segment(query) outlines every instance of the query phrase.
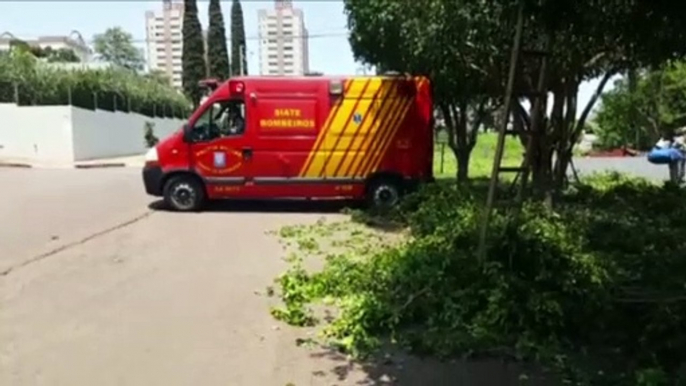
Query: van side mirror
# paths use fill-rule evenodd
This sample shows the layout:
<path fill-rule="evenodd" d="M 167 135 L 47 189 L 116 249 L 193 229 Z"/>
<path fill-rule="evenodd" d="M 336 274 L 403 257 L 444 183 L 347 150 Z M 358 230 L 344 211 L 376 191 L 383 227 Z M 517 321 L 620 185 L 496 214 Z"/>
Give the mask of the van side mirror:
<path fill-rule="evenodd" d="M 184 124 L 183 127 L 183 138 L 184 142 L 188 143 L 192 142 L 191 134 L 191 130 L 188 124 Z"/>

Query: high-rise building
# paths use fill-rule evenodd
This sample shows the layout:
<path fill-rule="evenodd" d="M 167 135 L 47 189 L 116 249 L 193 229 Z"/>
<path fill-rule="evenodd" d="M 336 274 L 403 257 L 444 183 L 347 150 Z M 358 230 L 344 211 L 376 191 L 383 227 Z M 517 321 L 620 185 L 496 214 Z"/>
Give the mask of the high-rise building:
<path fill-rule="evenodd" d="M 149 71 L 160 71 L 167 75 L 174 87 L 182 88 L 182 50 L 183 44 L 182 33 L 184 6 L 182 2 L 167 0 L 163 0 L 163 7 L 161 11 L 146 11 L 147 60 Z"/>
<path fill-rule="evenodd" d="M 263 9 L 258 11 L 260 64 L 261 75 L 302 75 L 309 72 L 309 54 L 308 33 L 304 21 L 304 14 L 302 10 L 294 7 L 291 0 L 275 0 L 275 5 L 273 9 Z"/>

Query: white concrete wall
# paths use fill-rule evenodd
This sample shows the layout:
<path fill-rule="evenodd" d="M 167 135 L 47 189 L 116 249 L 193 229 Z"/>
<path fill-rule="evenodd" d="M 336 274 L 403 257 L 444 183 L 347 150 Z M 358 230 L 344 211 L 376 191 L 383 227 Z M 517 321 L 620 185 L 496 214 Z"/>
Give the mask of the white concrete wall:
<path fill-rule="evenodd" d="M 71 131 L 71 120 L 72 108 L 68 106 L 25 106 L 19 107 L 14 104 L 0 104 L 0 158 L 22 161 L 29 161 L 45 163 L 69 163 L 74 161 L 73 154 L 73 145 Z"/>
<path fill-rule="evenodd" d="M 74 161 L 80 161 L 94 159 L 143 154 L 146 150 L 144 136 L 144 122 L 149 121 L 154 123 L 154 134 L 161 140 L 180 128 L 185 122 L 181 120 L 161 118 L 151 118 L 134 113 L 112 112 L 100 110 L 93 111 L 77 108 L 72 108 L 72 120 Z"/>
<path fill-rule="evenodd" d="M 68 106 L 17 106 L 13 104 L 0 104 L 0 160 L 23 161 L 58 165 L 93 159 L 143 154 L 147 150 L 144 138 L 144 125 L 147 120 L 154 123 L 154 133 L 159 139 L 163 139 L 181 127 L 185 121 L 176 119 L 152 118 L 134 113 L 114 112 L 99 110 L 94 111 Z"/>

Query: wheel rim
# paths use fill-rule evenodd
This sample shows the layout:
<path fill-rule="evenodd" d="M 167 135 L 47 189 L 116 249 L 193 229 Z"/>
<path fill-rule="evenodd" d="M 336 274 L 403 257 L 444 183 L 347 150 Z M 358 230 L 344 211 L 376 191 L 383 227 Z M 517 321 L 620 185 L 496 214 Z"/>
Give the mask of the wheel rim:
<path fill-rule="evenodd" d="M 389 207 L 393 206 L 397 203 L 399 199 L 399 195 L 397 190 L 393 187 L 388 185 L 382 185 L 377 188 L 374 193 L 374 201 L 377 206 L 382 207 Z"/>
<path fill-rule="evenodd" d="M 187 183 L 181 183 L 174 186 L 171 193 L 171 199 L 173 203 L 177 208 L 184 209 L 189 209 L 193 207 L 197 199 L 197 194 L 191 185 Z"/>

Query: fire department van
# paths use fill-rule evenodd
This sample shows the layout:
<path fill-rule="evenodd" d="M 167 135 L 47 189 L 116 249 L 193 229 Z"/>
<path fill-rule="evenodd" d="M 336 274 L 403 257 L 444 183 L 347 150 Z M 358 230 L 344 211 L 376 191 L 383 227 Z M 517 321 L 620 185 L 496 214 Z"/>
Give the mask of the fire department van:
<path fill-rule="evenodd" d="M 163 198 L 171 208 L 181 211 L 199 210 L 206 200 L 238 198 L 263 199 L 294 198 L 317 199 L 339 198 L 368 200 L 371 205 L 386 207 L 396 204 L 402 195 L 418 183 L 433 179 L 433 108 L 431 86 L 427 78 L 391 75 L 367 77 L 234 77 L 215 88 L 179 131 L 164 139 L 147 153 L 143 176 L 146 193 Z"/>

